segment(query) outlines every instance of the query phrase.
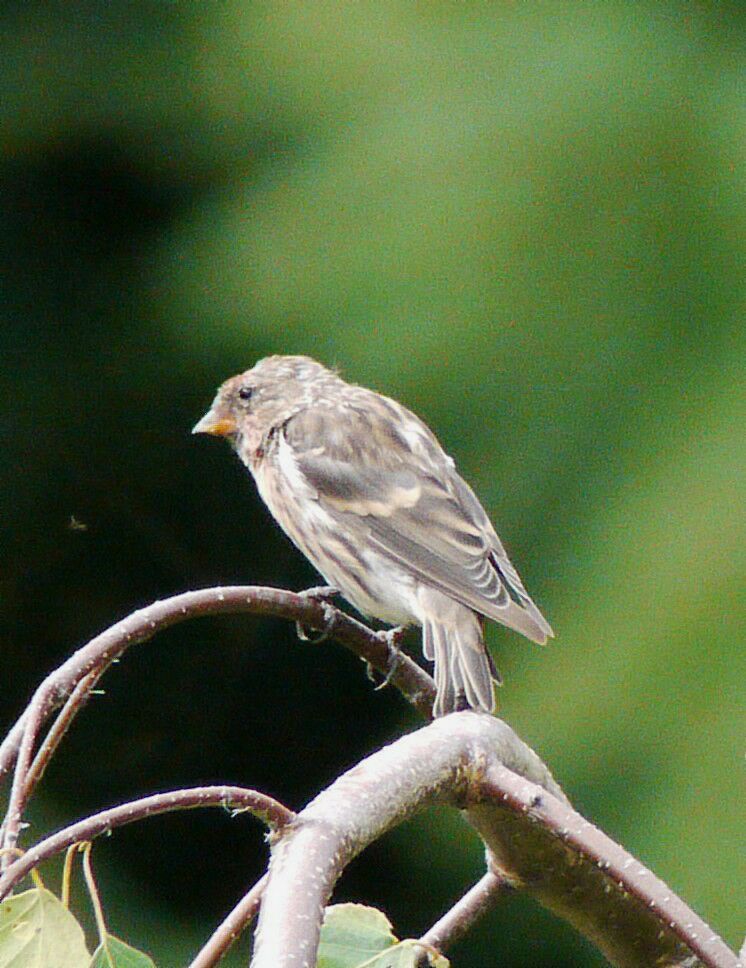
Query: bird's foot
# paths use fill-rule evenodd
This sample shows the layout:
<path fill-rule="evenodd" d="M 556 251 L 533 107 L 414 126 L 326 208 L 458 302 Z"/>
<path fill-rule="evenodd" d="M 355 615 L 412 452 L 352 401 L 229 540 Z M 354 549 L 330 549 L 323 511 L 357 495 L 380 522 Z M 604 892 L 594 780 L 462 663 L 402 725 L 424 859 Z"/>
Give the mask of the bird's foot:
<path fill-rule="evenodd" d="M 320 601 L 330 601 L 341 593 L 335 586 L 325 585 L 320 585 L 309 588 L 298 593 L 301 597 L 308 598 Z"/>
<path fill-rule="evenodd" d="M 386 675 L 382 682 L 375 687 L 375 691 L 379 691 L 389 685 L 399 665 L 401 658 L 401 646 L 406 633 L 406 629 L 403 625 L 387 630 L 378 632 L 378 637 L 384 641 L 387 647 L 388 653 L 388 663 Z"/>
<path fill-rule="evenodd" d="M 316 602 L 321 605 L 324 616 L 324 628 L 317 630 L 297 620 L 295 624 L 297 637 L 302 641 L 314 644 L 320 644 L 328 638 L 336 619 L 336 609 L 332 606 L 331 601 L 339 593 L 338 589 L 332 586 L 315 586 L 299 593 L 300 597 Z M 311 634 L 312 630 L 318 634 Z"/>

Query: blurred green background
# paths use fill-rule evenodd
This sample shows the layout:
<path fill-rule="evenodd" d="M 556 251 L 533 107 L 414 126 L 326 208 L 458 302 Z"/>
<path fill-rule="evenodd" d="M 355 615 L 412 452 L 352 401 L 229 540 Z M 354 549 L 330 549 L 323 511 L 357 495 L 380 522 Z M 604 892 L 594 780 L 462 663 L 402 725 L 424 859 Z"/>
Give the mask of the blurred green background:
<path fill-rule="evenodd" d="M 504 677 L 500 713 L 540 752 L 579 808 L 671 884 L 734 947 L 742 937 L 744 881 L 735 856 L 743 821 L 744 472 L 746 256 L 746 31 L 740 3 L 339 3 L 27 2 L 0 11 L 1 508 L 2 528 L 0 716 L 9 724 L 40 677 L 86 639 L 135 607 L 177 591 L 220 582 L 272 583 L 301 589 L 317 577 L 272 525 L 242 469 L 224 445 L 188 435 L 221 381 L 269 353 L 309 353 L 409 405 L 430 423 L 482 499 L 558 639 L 543 651 L 494 626 L 488 637 Z M 260 787 L 297 808 L 346 767 L 417 721 L 392 691 L 373 692 L 360 664 L 336 648 L 301 645 L 288 624 L 242 617 L 182 625 L 126 657 L 81 717 L 45 780 L 35 817 L 56 824 L 121 799 L 176 785 L 225 780 Z M 259 827 L 215 812 L 189 812 L 123 830 L 94 851 L 113 930 L 150 951 L 162 968 L 183 965 L 265 863 Z M 481 846 L 455 815 L 434 813 L 390 835 L 352 865 L 336 896 L 381 904 L 403 936 L 420 934 L 482 871 Z M 503 904 L 453 954 L 454 966 L 592 966 L 603 960 L 571 931 L 520 897 Z M 245 945 L 227 964 L 245 964 Z"/>

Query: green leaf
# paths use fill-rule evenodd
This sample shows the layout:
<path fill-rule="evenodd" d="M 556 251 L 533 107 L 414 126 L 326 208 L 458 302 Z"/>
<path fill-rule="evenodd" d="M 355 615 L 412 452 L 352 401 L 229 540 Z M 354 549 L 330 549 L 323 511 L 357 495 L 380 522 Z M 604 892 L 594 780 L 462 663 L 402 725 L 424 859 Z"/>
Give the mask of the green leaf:
<path fill-rule="evenodd" d="M 155 963 L 148 955 L 130 946 L 117 937 L 107 934 L 102 942 L 96 950 L 90 962 L 89 968 L 156 968 Z"/>
<path fill-rule="evenodd" d="M 321 932 L 317 968 L 358 968 L 383 951 L 395 945 L 397 940 L 392 932 L 390 923 L 383 913 L 373 908 L 358 904 L 346 903 L 327 907 Z"/>
<path fill-rule="evenodd" d="M 0 904 L 0 968 L 88 968 L 90 955 L 86 947 L 82 929 L 73 916 L 54 894 L 45 889 L 32 889 L 7 899 Z"/>

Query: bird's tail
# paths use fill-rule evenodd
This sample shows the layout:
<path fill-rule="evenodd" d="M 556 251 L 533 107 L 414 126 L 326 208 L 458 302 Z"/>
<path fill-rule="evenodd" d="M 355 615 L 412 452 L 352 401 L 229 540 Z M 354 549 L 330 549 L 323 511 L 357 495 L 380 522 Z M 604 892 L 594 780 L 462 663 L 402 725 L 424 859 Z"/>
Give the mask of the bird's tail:
<path fill-rule="evenodd" d="M 454 602 L 449 602 L 457 608 L 455 615 L 451 609 L 448 624 L 427 616 L 423 622 L 423 651 L 426 658 L 435 663 L 434 674 L 437 692 L 433 713 L 436 718 L 466 706 L 491 712 L 495 705 L 492 668 L 483 643 L 481 621 L 471 610 Z"/>

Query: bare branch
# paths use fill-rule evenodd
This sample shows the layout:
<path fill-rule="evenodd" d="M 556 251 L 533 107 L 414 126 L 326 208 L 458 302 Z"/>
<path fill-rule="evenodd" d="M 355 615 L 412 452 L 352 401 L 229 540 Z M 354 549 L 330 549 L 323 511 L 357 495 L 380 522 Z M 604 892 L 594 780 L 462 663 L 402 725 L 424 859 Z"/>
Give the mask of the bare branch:
<path fill-rule="evenodd" d="M 429 945 L 443 952 L 452 944 L 464 936 L 470 929 L 507 891 L 512 890 L 512 886 L 506 880 L 496 873 L 488 871 L 470 890 L 419 939 L 424 944 Z"/>
<path fill-rule="evenodd" d="M 25 793 L 26 800 L 30 799 L 34 789 L 41 779 L 48 764 L 68 730 L 75 716 L 88 700 L 91 692 L 99 678 L 99 673 L 95 670 L 79 681 L 65 702 L 38 751 L 28 771 Z"/>
<path fill-rule="evenodd" d="M 6 871 L 10 864 L 10 852 L 16 847 L 24 808 L 26 801 L 27 779 L 32 760 L 35 738 L 43 723 L 45 712 L 45 698 L 36 693 L 23 717 L 23 726 L 15 771 L 8 806 L 2 828 L 2 844 L 3 852 L 0 858 L 0 870 Z"/>
<path fill-rule="evenodd" d="M 306 595 L 260 586 L 230 586 L 187 592 L 153 604 L 134 613 L 112 626 L 78 650 L 39 685 L 29 705 L 0 746 L 0 780 L 17 763 L 3 831 L 3 847 L 15 847 L 24 806 L 36 777 L 29 775 L 33 753 L 41 727 L 54 709 L 63 704 L 84 679 L 87 686 L 81 686 L 77 701 L 69 706 L 64 725 L 66 729 L 97 680 L 126 649 L 149 640 L 156 632 L 192 617 L 232 613 L 274 615 L 320 629 L 391 679 L 391 683 L 425 716 L 430 717 L 435 692 L 432 678 L 404 654 L 399 654 L 393 667 L 386 638 L 327 603 Z"/>
<path fill-rule="evenodd" d="M 10 865 L 0 879 L 0 900 L 7 896 L 16 884 L 40 863 L 82 841 L 88 841 L 115 828 L 159 814 L 179 810 L 210 806 L 219 806 L 239 813 L 250 812 L 274 829 L 280 829 L 293 821 L 296 815 L 276 800 L 260 792 L 235 786 L 206 786 L 159 793 L 101 811 L 62 829 L 38 843 Z"/>
<path fill-rule="evenodd" d="M 186 592 L 152 604 L 131 614 L 106 630 L 77 651 L 41 683 L 36 692 L 43 721 L 58 706 L 62 704 L 81 678 L 96 669 L 102 672 L 127 649 L 150 639 L 159 631 L 194 617 L 211 615 L 245 613 L 275 616 L 298 622 L 311 628 L 322 630 L 386 676 L 390 671 L 390 654 L 385 638 L 333 606 L 305 595 L 271 587 L 253 586 L 225 586 Z M 402 653 L 391 676 L 391 682 L 425 717 L 430 718 L 435 685 L 429 675 Z M 0 746 L 0 779 L 9 771 L 16 757 L 23 733 L 24 712 Z"/>
<path fill-rule="evenodd" d="M 252 968 L 313 968 L 323 910 L 342 870 L 366 845 L 428 804 L 441 803 L 462 808 L 489 847 L 491 870 L 510 885 L 521 888 L 577 927 L 619 968 L 648 968 L 652 964 L 700 964 L 715 968 L 737 968 L 736 957 L 681 900 L 671 907 L 672 893 L 647 871 L 653 889 L 646 904 L 638 895 L 639 864 L 574 811 L 543 764 L 506 724 L 482 713 L 465 712 L 449 715 L 373 754 L 335 782 L 303 810 L 273 846 L 267 886 L 261 908 Z M 604 838 L 603 853 L 615 858 L 612 867 L 598 866 L 599 837 Z M 678 923 L 690 923 L 686 942 Z M 668 918 L 673 911 L 678 921 L 672 926 Z"/>
<path fill-rule="evenodd" d="M 299 813 L 291 828 L 278 837 L 272 848 L 268 881 L 259 917 L 252 968 L 313 968 L 323 911 L 335 883 L 345 866 L 368 844 L 428 804 L 439 802 L 464 806 L 471 774 L 494 760 L 510 763 L 519 773 L 560 797 L 564 796 L 539 758 L 502 722 L 486 715 L 468 712 L 452 714 L 381 749 L 342 776 Z"/>
<path fill-rule="evenodd" d="M 571 809 L 566 797 L 537 756 L 500 720 L 467 711 L 449 716 L 373 755 L 318 796 L 277 839 L 273 851 L 257 937 L 254 966 L 313 965 L 323 907 L 345 865 L 372 840 L 428 803 L 439 802 L 462 808 L 489 848 L 490 872 L 421 939 L 443 945 L 463 933 L 498 893 L 497 882 L 522 888 L 581 931 L 619 968 L 642 968 L 660 959 L 671 965 L 737 968 L 736 956 L 689 908 L 638 862 Z M 387 639 L 321 600 L 273 588 L 232 586 L 185 593 L 136 611 L 89 642 L 46 678 L 0 748 L 0 780 L 16 763 L 0 859 L 7 869 L 0 880 L 0 892 L 6 892 L 41 861 L 80 840 L 87 840 L 115 826 L 168 810 L 218 803 L 247 807 L 278 827 L 289 824 L 294 815 L 268 796 L 234 787 L 207 787 L 155 795 L 96 814 L 45 839 L 20 859 L 11 861 L 25 804 L 68 726 L 107 667 L 129 647 L 149 640 L 156 632 L 191 617 L 229 613 L 276 615 L 326 633 L 385 675 L 425 717 L 430 717 L 435 687 L 430 677 L 404 654 L 392 662 Z M 196 957 L 191 968 L 206 968 L 218 960 L 255 913 L 265 882 L 263 878 L 238 904 Z M 65 706 L 34 759 L 38 737 L 48 716 L 64 702 Z"/>
<path fill-rule="evenodd" d="M 188 968 L 210 968 L 218 962 L 256 916 L 266 886 L 267 878 L 266 873 L 244 896 L 219 926 L 191 963 Z"/>
<path fill-rule="evenodd" d="M 469 806 L 467 816 L 491 851 L 491 866 L 591 939 L 615 966 L 654 964 L 666 953 L 672 965 L 694 953 L 711 968 L 736 968 L 736 957 L 719 936 L 658 878 L 625 850 L 570 807 L 519 780 L 505 768 L 492 763 L 476 786 L 486 798 L 486 804 Z"/>

